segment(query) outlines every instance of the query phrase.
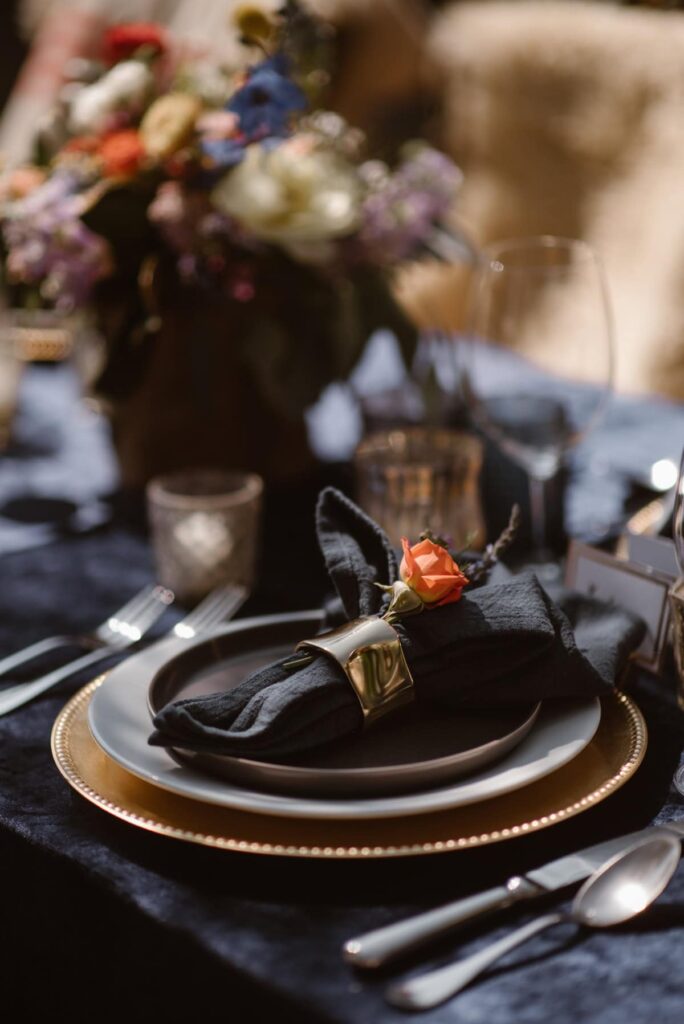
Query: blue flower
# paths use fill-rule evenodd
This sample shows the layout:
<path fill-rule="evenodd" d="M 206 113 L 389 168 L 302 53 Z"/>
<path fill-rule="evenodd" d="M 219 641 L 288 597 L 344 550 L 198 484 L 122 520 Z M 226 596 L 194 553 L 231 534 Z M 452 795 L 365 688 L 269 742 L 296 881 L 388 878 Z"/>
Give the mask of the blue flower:
<path fill-rule="evenodd" d="M 240 122 L 240 130 L 250 142 L 270 136 L 284 136 L 288 134 L 291 115 L 306 109 L 307 101 L 301 89 L 286 76 L 287 63 L 283 55 L 277 54 L 252 69 L 246 82 L 231 98 L 226 109 L 238 115 Z"/>

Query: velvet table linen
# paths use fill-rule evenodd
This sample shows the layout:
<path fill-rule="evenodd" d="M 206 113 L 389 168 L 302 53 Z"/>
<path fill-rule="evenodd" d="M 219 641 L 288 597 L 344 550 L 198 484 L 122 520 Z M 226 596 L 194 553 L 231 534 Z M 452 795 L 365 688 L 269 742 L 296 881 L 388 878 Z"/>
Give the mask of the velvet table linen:
<path fill-rule="evenodd" d="M 337 1022 L 341 1024 L 393 1024 L 407 1018 L 384 1003 L 381 991 L 388 978 L 355 974 L 340 959 L 343 940 L 413 912 L 486 888 L 569 851 L 646 825 L 684 815 L 684 803 L 669 786 L 684 743 L 684 717 L 675 707 L 672 679 L 656 680 L 643 673 L 635 678 L 631 689 L 647 720 L 650 737 L 645 763 L 625 787 L 591 810 L 537 834 L 465 852 L 373 863 L 312 862 L 234 854 L 187 845 L 136 830 L 92 807 L 70 790 L 51 761 L 48 738 L 56 713 L 87 677 L 68 682 L 0 721 L 0 862 L 2 866 L 3 984 L 7 1020 L 130 1021 Z M 421 1016 L 426 1023 L 466 1022 L 638 1024 L 680 1022 L 684 1003 L 684 867 L 680 869 L 668 890 L 649 915 L 613 931 L 581 933 L 565 925 L 535 939 L 454 1001 Z M 87 535 L 60 536 L 49 544 L 1 556 L 0 656 L 49 633 L 92 626 L 154 575 L 146 538 L 117 511 L 112 522 Z M 308 560 L 285 555 L 284 569 L 298 585 L 285 588 L 276 576 L 267 577 L 242 614 L 249 615 L 314 606 L 322 598 L 326 577 L 314 551 L 313 525 L 306 518 L 320 480 L 305 493 L 302 487 L 286 507 L 280 494 L 267 509 L 267 566 L 284 536 L 289 548 L 312 553 Z M 476 948 L 535 913 L 539 904 L 490 919 L 430 949 L 423 962 L 432 965 Z M 543 900 L 543 908 L 562 906 L 565 894 Z"/>

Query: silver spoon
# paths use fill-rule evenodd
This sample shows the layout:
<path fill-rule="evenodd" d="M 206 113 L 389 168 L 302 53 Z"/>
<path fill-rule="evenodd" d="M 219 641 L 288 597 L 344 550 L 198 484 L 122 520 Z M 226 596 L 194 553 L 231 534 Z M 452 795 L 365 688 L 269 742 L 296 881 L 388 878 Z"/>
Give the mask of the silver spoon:
<path fill-rule="evenodd" d="M 459 992 L 499 958 L 540 932 L 559 923 L 568 921 L 592 928 L 610 927 L 626 921 L 642 912 L 663 892 L 675 871 L 681 855 L 680 841 L 674 835 L 664 835 L 653 838 L 647 838 L 629 847 L 608 861 L 585 882 L 576 895 L 569 914 L 554 913 L 538 918 L 471 956 L 449 965 L 392 985 L 386 991 L 385 996 L 391 1004 L 402 1009 L 424 1010 L 444 1002 Z"/>

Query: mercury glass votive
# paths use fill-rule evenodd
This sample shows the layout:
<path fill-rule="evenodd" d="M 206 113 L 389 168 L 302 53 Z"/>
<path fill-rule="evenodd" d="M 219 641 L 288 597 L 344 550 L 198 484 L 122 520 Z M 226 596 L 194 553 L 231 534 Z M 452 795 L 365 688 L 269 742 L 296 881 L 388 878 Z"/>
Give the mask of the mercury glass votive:
<path fill-rule="evenodd" d="M 197 602 L 219 584 L 236 583 L 252 588 L 258 549 L 260 517 L 263 480 L 255 474 L 214 470 L 189 470 L 152 479 L 147 486 L 147 507 L 159 583 L 171 589 L 182 602 Z"/>
<path fill-rule="evenodd" d="M 4 450 L 10 442 L 12 425 L 18 404 L 20 383 L 25 364 L 22 351 L 21 340 L 17 333 L 14 319 L 8 311 L 0 314 L 0 450 Z"/>
<path fill-rule="evenodd" d="M 412 427 L 371 434 L 359 444 L 354 459 L 358 502 L 365 511 L 382 526 L 397 549 L 404 535 L 415 544 L 421 532 L 427 529 L 449 540 L 451 549 L 478 548 L 484 544 L 485 532 L 479 493 L 479 480 L 484 448 L 478 438 L 466 432 L 435 428 Z"/>

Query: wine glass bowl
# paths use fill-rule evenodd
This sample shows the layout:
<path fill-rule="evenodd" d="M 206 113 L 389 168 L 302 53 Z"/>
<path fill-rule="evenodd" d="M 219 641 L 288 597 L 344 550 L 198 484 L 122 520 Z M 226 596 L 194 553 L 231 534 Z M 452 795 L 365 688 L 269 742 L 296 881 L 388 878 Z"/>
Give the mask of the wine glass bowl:
<path fill-rule="evenodd" d="M 579 240 L 542 236 L 497 243 L 484 249 L 474 275 L 466 337 L 459 343 L 462 388 L 473 421 L 502 451 L 527 472 L 530 482 L 533 538 L 539 555 L 545 544 L 543 488 L 561 466 L 568 450 L 574 447 L 595 424 L 604 409 L 613 381 L 612 321 L 606 285 L 599 258 L 588 244 Z"/>

